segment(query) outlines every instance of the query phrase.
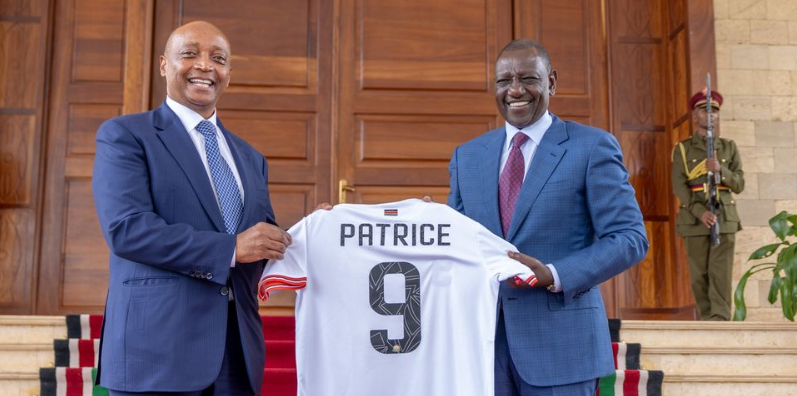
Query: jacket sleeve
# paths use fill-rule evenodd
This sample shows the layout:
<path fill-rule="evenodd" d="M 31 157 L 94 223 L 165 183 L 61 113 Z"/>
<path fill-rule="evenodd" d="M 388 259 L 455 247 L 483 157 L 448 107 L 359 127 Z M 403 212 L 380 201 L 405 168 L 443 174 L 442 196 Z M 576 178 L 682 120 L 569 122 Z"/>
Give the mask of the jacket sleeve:
<path fill-rule="evenodd" d="M 102 124 L 97 133 L 95 158 L 92 181 L 93 194 L 101 228 L 112 254 L 127 260 L 188 275 L 198 272 L 213 275 L 206 280 L 225 285 L 230 272 L 230 261 L 236 245 L 236 236 L 219 232 L 198 230 L 188 224 L 169 224 L 155 212 L 150 184 L 149 173 L 157 170 L 150 169 L 146 152 L 141 144 L 126 127 L 113 118 Z"/>
<path fill-rule="evenodd" d="M 692 200 L 692 192 L 689 186 L 687 175 L 687 169 L 684 169 L 685 163 L 682 153 L 676 144 L 673 150 L 671 168 L 671 185 L 673 193 L 680 201 L 681 206 L 686 208 L 695 218 L 700 219 L 707 209 L 706 204 L 698 200 Z"/>
<path fill-rule="evenodd" d="M 589 246 L 552 263 L 560 278 L 563 289 L 565 304 L 570 303 L 575 296 L 613 277 L 638 263 L 645 258 L 649 245 L 642 215 L 635 197 L 635 192 L 628 180 L 629 174 L 624 165 L 619 144 L 611 134 L 603 133 L 596 141 L 590 153 L 586 174 L 586 186 L 585 193 L 589 219 L 594 227 L 595 241 Z"/>
<path fill-rule="evenodd" d="M 464 214 L 464 205 L 460 193 L 458 177 L 458 170 L 457 157 L 459 148 L 456 148 L 452 154 L 449 166 L 450 182 L 450 191 L 448 197 L 448 206 Z"/>
<path fill-rule="evenodd" d="M 734 141 L 730 140 L 726 140 L 725 143 L 729 145 L 732 154 L 728 163 L 726 164 L 721 164 L 721 173 L 722 183 L 729 187 L 732 192 L 738 194 L 744 190 L 744 174 L 742 167 L 741 157 Z"/>

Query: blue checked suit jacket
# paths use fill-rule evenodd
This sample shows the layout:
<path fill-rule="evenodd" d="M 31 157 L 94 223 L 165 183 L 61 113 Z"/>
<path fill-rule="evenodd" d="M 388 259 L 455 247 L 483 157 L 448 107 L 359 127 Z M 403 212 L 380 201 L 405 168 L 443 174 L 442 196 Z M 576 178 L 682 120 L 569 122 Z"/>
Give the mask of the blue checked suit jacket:
<path fill-rule="evenodd" d="M 520 193 L 506 239 L 521 251 L 556 267 L 563 289 L 563 293 L 550 293 L 543 288 L 515 289 L 502 283 L 499 298 L 503 308 L 510 353 L 519 373 L 526 382 L 535 386 L 553 386 L 598 378 L 613 372 L 613 362 L 605 310 L 598 285 L 636 264 L 645 257 L 648 247 L 643 219 L 616 139 L 607 132 L 573 122 L 565 122 L 553 115 L 553 123 L 544 135 L 531 163 Z M 455 149 L 450 164 L 450 206 L 482 224 L 497 235 L 502 236 L 498 205 L 498 182 L 501 151 L 505 141 L 505 128 L 501 127 L 474 139 Z"/>
<path fill-rule="evenodd" d="M 179 118 L 164 104 L 154 111 L 114 118 L 102 124 L 97 133 L 92 186 L 101 229 L 110 249 L 110 275 L 99 361 L 98 383 L 110 389 L 133 392 L 154 391 L 192 391 L 209 387 L 220 371 L 227 333 L 228 296 L 221 290 L 229 281 L 233 287 L 239 327 L 249 377 L 253 391 L 260 394 L 265 356 L 261 325 L 256 298 L 257 287 L 265 262 L 231 265 L 237 236 L 225 233 L 222 217 L 210 181 L 196 149 Z M 219 121 L 219 126 L 227 140 L 240 175 L 244 191 L 244 209 L 238 233 L 261 221 L 276 224 L 268 193 L 267 164 L 265 158 L 248 144 L 224 128 Z"/>

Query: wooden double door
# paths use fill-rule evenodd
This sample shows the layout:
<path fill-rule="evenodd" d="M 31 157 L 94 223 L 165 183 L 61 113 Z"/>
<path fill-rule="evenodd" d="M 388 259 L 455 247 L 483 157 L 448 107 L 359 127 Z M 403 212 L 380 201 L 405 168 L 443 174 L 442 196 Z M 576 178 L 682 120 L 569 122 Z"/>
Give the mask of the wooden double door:
<path fill-rule="evenodd" d="M 501 124 L 493 93 L 493 63 L 501 47 L 515 37 L 531 37 L 544 42 L 559 73 L 558 88 L 550 107 L 558 116 L 603 128 L 619 137 L 654 248 L 642 265 L 603 287 L 610 315 L 628 317 L 673 317 L 691 309 L 678 242 L 672 232 L 674 205 L 668 186 L 669 147 L 689 130 L 685 101 L 692 87 L 688 26 L 691 12 L 686 1 L 642 0 L 401 0 L 261 0 L 71 0 L 42 2 L 42 31 L 52 34 L 41 54 L 49 66 L 42 75 L 44 110 L 37 125 L 43 147 L 33 226 L 30 258 L 16 264 L 31 275 L 29 279 L 0 280 L 29 294 L 6 311 L 34 313 L 101 312 L 106 293 L 108 251 L 98 228 L 90 187 L 96 128 L 107 118 L 158 107 L 165 97 L 165 81 L 160 76 L 157 62 L 170 31 L 191 20 L 209 20 L 227 34 L 233 47 L 231 84 L 219 104 L 219 114 L 225 125 L 269 158 L 272 201 L 280 224 L 288 227 L 321 202 L 385 202 L 427 194 L 444 203 L 448 190 L 447 164 L 454 147 Z M 273 304 L 291 306 L 289 295 Z M 0 286 L 0 312 L 5 309 Z"/>

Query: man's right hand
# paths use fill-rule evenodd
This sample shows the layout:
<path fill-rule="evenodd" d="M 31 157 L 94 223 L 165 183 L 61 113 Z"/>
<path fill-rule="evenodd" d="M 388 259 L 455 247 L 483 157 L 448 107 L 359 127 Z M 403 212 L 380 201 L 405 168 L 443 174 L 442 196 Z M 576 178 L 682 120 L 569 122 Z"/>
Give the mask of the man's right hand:
<path fill-rule="evenodd" d="M 712 225 L 716 222 L 717 218 L 718 217 L 711 212 L 712 211 L 706 210 L 701 217 L 701 221 L 707 228 L 711 228 Z"/>
<path fill-rule="evenodd" d="M 237 235 L 236 244 L 236 262 L 245 263 L 249 263 L 265 259 L 273 259 L 280 260 L 284 258 L 284 253 L 286 249 L 292 242 L 290 234 L 283 230 L 273 225 L 263 222 L 259 222 L 243 232 Z"/>

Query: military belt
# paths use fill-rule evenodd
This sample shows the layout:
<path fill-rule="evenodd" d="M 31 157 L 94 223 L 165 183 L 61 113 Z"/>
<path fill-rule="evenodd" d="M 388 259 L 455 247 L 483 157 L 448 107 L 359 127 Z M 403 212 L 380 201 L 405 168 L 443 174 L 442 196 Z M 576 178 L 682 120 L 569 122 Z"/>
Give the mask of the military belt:
<path fill-rule="evenodd" d="M 692 192 L 703 192 L 707 190 L 707 185 L 708 184 L 704 183 L 703 184 L 699 184 L 691 185 L 688 187 L 690 188 Z M 730 190 L 730 188 L 723 184 L 721 184 L 717 186 L 718 191 L 719 190 Z"/>

